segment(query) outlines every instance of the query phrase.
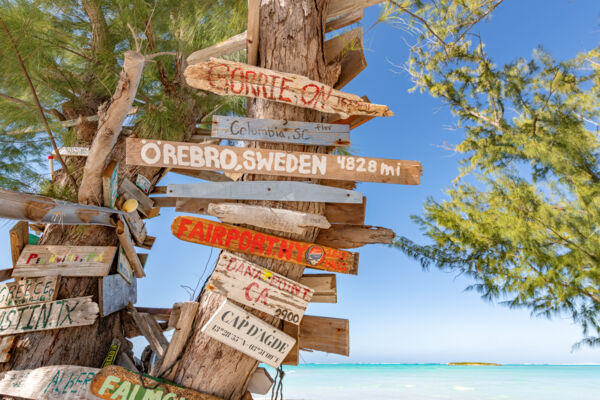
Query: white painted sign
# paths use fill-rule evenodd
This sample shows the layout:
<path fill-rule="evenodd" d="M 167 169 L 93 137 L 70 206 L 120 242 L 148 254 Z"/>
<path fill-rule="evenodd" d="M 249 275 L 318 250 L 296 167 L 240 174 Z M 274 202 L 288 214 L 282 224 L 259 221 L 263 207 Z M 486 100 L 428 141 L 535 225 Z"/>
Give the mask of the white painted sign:
<path fill-rule="evenodd" d="M 87 157 L 89 153 L 89 148 L 83 147 L 62 147 L 58 149 L 61 156 L 76 156 Z M 55 151 L 53 149 L 52 154 L 52 155 L 56 155 Z"/>
<path fill-rule="evenodd" d="M 273 367 L 277 368 L 283 361 L 296 342 L 293 338 L 239 307 L 226 300 L 202 329 L 203 333 L 256 359 Z"/>
<path fill-rule="evenodd" d="M 58 282 L 60 278 L 56 276 L 50 276 L 48 277 L 15 279 L 15 282 L 4 283 L 0 284 L 0 308 L 17 306 L 27 304 L 52 301 L 55 299 Z"/>
<path fill-rule="evenodd" d="M 136 180 L 136 186 L 138 186 L 144 193 L 148 194 L 150 190 L 151 184 L 151 182 L 144 176 L 140 174 L 138 174 Z"/>
<path fill-rule="evenodd" d="M 290 279 L 246 260 L 229 252 L 223 251 L 220 256 L 214 271 L 207 283 L 206 288 L 216 292 L 230 299 L 249 306 L 295 324 L 299 324 L 310 301 L 314 290 Z"/>

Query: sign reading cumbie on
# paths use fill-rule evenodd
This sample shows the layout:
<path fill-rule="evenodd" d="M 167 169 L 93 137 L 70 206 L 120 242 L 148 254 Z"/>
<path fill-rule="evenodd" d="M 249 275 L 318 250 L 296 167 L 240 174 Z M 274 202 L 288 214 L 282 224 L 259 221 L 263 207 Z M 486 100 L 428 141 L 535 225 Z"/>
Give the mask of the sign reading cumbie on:
<path fill-rule="evenodd" d="M 243 148 L 205 144 L 198 144 L 127 138 L 126 143 L 126 164 L 159 167 L 170 167 L 184 169 L 221 171 L 310 178 L 321 178 L 343 180 L 419 185 L 422 168 L 419 162 L 411 161 L 323 154 L 286 151 L 270 149 Z"/>

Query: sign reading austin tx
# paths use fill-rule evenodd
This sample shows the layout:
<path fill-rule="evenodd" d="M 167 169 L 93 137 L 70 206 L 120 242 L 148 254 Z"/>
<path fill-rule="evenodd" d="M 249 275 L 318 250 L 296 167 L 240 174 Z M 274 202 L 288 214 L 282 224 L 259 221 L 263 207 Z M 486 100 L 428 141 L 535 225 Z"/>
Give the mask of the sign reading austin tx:
<path fill-rule="evenodd" d="M 331 146 L 346 146 L 350 145 L 349 125 L 317 123 L 248 118 L 225 116 L 213 116 L 211 136 L 231 140 L 249 140 L 273 142 Z"/>
<path fill-rule="evenodd" d="M 394 116 L 387 106 L 374 104 L 366 102 L 356 95 L 345 93 L 319 82 L 311 80 L 301 75 L 279 72 L 226 60 L 212 58 L 207 62 L 201 62 L 187 67 L 184 73 L 188 85 L 198 89 L 209 91 L 221 95 L 237 95 L 265 99 L 317 110 L 322 112 L 339 113 L 344 118 L 350 115 Z"/>
<path fill-rule="evenodd" d="M 60 278 L 56 276 L 49 277 L 16 279 L 15 282 L 4 283 L 0 284 L 0 308 L 11 307 L 27 304 L 52 301 L 55 299 L 57 286 Z"/>
<path fill-rule="evenodd" d="M 104 276 L 108 274 L 111 265 L 117 248 L 110 246 L 65 246 L 27 245 L 22 252 L 14 268 L 12 277 L 21 277 L 53 276 L 58 275 L 71 277 L 94 276 Z"/>
<path fill-rule="evenodd" d="M 135 165 L 200 170 L 206 170 L 286 176 L 356 181 L 364 181 L 416 185 L 420 184 L 421 164 L 415 161 L 385 159 L 297 152 L 270 149 L 248 148 L 177 142 L 170 142 L 144 139 L 126 138 L 126 162 L 130 165 Z"/>
<path fill-rule="evenodd" d="M 98 304 L 91 301 L 92 296 L 82 297 L 62 300 L 19 307 L 0 309 L 0 336 L 37 331 L 88 325 L 93 324 L 98 316 L 99 309 Z"/>
<path fill-rule="evenodd" d="M 171 227 L 172 233 L 181 240 L 204 245 L 286 261 L 318 269 L 329 271 L 356 275 L 358 271 L 358 253 L 353 253 L 324 246 L 282 238 L 247 229 L 189 216 L 183 217 L 175 217 Z"/>
<path fill-rule="evenodd" d="M 248 355 L 275 368 L 281 364 L 295 343 L 295 339 L 262 320 L 230 302 L 226 300 L 212 317 L 202 328 L 203 333 Z"/>
<path fill-rule="evenodd" d="M 299 324 L 301 319 L 314 291 L 310 288 L 244 259 L 227 252 L 222 252 L 212 275 L 207 283 L 206 288 L 216 292 L 230 299 L 252 307 L 295 324 Z"/>
<path fill-rule="evenodd" d="M 18 370 L 8 371 L 0 374 L 0 394 L 8 396 L 40 400 L 96 400 L 98 399 L 89 392 L 90 383 L 99 369 L 86 367 L 65 365 L 59 365 L 55 366 L 48 366 L 30 370 Z"/>

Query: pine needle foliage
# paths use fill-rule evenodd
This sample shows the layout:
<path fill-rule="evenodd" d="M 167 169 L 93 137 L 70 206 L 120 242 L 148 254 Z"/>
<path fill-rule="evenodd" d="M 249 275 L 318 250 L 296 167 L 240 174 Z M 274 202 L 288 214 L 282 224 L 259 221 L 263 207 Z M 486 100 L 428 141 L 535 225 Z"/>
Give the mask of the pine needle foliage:
<path fill-rule="evenodd" d="M 576 345 L 600 346 L 600 158 L 598 134 L 600 119 L 600 48 L 582 53 L 572 60 L 558 61 L 542 49 L 536 49 L 530 59 L 521 58 L 505 65 L 497 65 L 486 52 L 483 39 L 471 29 L 492 13 L 502 0 L 464 0 L 412 1 L 390 1 L 385 11 L 391 22 L 420 31 L 404 69 L 414 81 L 414 90 L 426 91 L 446 104 L 453 113 L 464 136 L 454 150 L 462 155 L 461 170 L 453 186 L 447 189 L 445 199 L 428 198 L 423 215 L 412 217 L 430 240 L 430 244 L 419 244 L 405 237 L 399 238 L 394 245 L 419 261 L 423 267 L 435 266 L 469 276 L 475 282 L 468 288 L 480 292 L 484 299 L 500 301 L 512 308 L 528 308 L 534 315 L 547 317 L 568 315 L 583 328 L 583 340 Z"/>

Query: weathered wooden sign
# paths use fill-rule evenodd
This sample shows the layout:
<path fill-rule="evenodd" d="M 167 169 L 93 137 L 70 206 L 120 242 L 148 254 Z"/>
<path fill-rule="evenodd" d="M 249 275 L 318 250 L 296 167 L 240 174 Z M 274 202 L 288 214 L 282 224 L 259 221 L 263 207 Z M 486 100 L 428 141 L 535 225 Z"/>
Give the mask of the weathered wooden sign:
<path fill-rule="evenodd" d="M 192 87 L 222 95 L 236 95 L 264 99 L 316 110 L 321 112 L 338 113 L 344 117 L 357 114 L 362 115 L 393 116 L 394 114 L 385 106 L 365 102 L 358 96 L 337 90 L 320 82 L 311 80 L 301 75 L 274 71 L 228 60 L 211 58 L 210 61 L 197 63 L 186 68 L 184 75 L 188 84 Z"/>
<path fill-rule="evenodd" d="M 320 231 L 315 241 L 318 243 L 338 248 L 348 249 L 361 247 L 368 244 L 391 244 L 396 234 L 390 229 L 381 227 L 360 225 L 334 224 L 330 228 Z"/>
<path fill-rule="evenodd" d="M 85 147 L 61 147 L 57 150 L 59 150 L 59 154 L 62 156 L 72 156 L 87 157 L 89 153 L 89 148 Z M 53 150 L 51 154 L 56 156 L 56 152 Z"/>
<path fill-rule="evenodd" d="M 351 13 L 383 2 L 385 0 L 332 0 L 328 6 L 327 15 L 327 21 L 339 17 L 347 13 Z"/>
<path fill-rule="evenodd" d="M 89 390 L 90 384 L 96 373 L 100 371 L 99 369 L 86 367 L 65 365 L 58 365 L 54 366 L 49 366 L 28 370 L 14 370 L 0 373 L 0 395 L 39 400 L 61 400 L 65 399 L 72 400 L 98 400 Z"/>
<path fill-rule="evenodd" d="M 0 189 L 0 218 L 14 219 L 53 224 L 78 225 L 96 225 L 115 226 L 110 217 L 115 213 L 120 214 L 121 211 L 113 210 L 108 208 L 85 205 L 58 200 L 47 197 L 16 192 Z"/>
<path fill-rule="evenodd" d="M 131 283 L 126 282 L 119 274 L 105 276 L 98 280 L 99 286 L 99 301 L 100 315 L 103 317 L 126 308 L 129 303 L 135 304 L 137 301 L 137 279 L 133 276 Z"/>
<path fill-rule="evenodd" d="M 29 226 L 28 222 L 24 221 L 19 221 L 13 226 L 9 232 L 10 238 L 11 252 L 12 266 L 14 266 L 18 260 L 23 249 L 29 242 Z"/>
<path fill-rule="evenodd" d="M 137 210 L 133 210 L 122 215 L 123 219 L 127 223 L 129 230 L 130 234 L 137 244 L 141 244 L 145 241 L 147 234 L 145 223 L 141 219 L 140 215 Z"/>
<path fill-rule="evenodd" d="M 219 218 L 222 222 L 251 225 L 263 228 L 276 230 L 284 232 L 301 234 L 305 233 L 307 229 L 316 227 L 324 229 L 332 227 L 324 216 L 296 211 L 244 204 L 226 203 L 216 203 L 208 205 L 206 214 Z"/>
<path fill-rule="evenodd" d="M 173 222 L 171 228 L 172 232 L 177 238 L 194 243 L 271 258 L 307 266 L 312 268 L 356 275 L 358 271 L 358 254 L 309 243 L 286 239 L 240 227 L 233 226 L 195 217 L 183 217 L 179 216 Z"/>
<path fill-rule="evenodd" d="M 117 248 L 112 246 L 81 246 L 27 245 L 24 249 L 13 271 L 13 277 L 29 277 L 52 276 L 60 275 L 69 277 L 96 276 L 103 276 L 107 275 L 115 255 Z"/>
<path fill-rule="evenodd" d="M 309 202 L 350 203 L 358 204 L 362 202 L 362 194 L 358 192 L 349 190 L 303 182 L 287 181 L 240 181 L 238 182 L 204 182 L 188 184 L 171 184 L 167 186 L 166 194 L 170 197 L 183 197 L 209 199 L 255 200 Z"/>
<path fill-rule="evenodd" d="M 92 296 L 87 296 L 44 303 L 28 305 L 19 307 L 0 309 L 0 336 L 61 328 L 66 328 L 93 324 L 97 318 L 99 309 L 97 303 L 92 302 Z"/>
<path fill-rule="evenodd" d="M 116 233 L 124 253 L 125 253 L 127 260 L 138 278 L 142 278 L 146 275 L 143 269 L 143 265 L 138 256 L 135 250 L 134 245 L 135 245 L 132 238 L 127 225 L 124 221 L 124 217 L 120 216 L 116 226 L 115 233 Z"/>
<path fill-rule="evenodd" d="M 0 308 L 19 306 L 21 305 L 53 301 L 56 297 L 56 293 L 60 278 L 56 276 L 48 276 L 50 277 L 30 278 L 16 279 L 15 282 L 4 283 L 0 284 Z"/>
<path fill-rule="evenodd" d="M 350 131 L 348 126 L 338 124 L 316 123 L 249 118 L 226 116 L 213 116 L 211 136 L 223 139 L 236 140 L 247 140 L 298 144 L 332 146 L 350 146 Z"/>
<path fill-rule="evenodd" d="M 336 274 L 303 274 L 299 281 L 300 283 L 309 287 L 314 290 L 311 302 L 316 303 L 337 303 L 337 293 Z"/>
<path fill-rule="evenodd" d="M 134 199 L 138 202 L 138 206 L 137 210 L 145 216 L 149 216 L 153 207 L 153 202 L 149 198 L 146 193 L 139 188 L 133 183 L 129 179 L 124 178 L 119 186 L 119 194 L 123 196 L 125 200 Z"/>
<path fill-rule="evenodd" d="M 128 283 L 131 283 L 133 276 L 133 272 L 130 264 L 124 251 L 123 246 L 119 246 L 117 269 L 118 274 Z"/>
<path fill-rule="evenodd" d="M 163 381 L 145 374 L 141 375 L 133 372 L 121 367 L 112 365 L 101 369 L 94 377 L 91 382 L 90 391 L 96 398 L 111 400 L 183 400 L 222 400 L 212 395 L 197 392 L 193 390 L 180 387 Z"/>
<path fill-rule="evenodd" d="M 365 69 L 367 65 L 363 49 L 363 31 L 361 26 L 352 30 L 347 31 L 332 38 L 324 42 L 324 51 L 326 64 L 330 64 L 335 61 L 341 66 L 341 71 L 337 81 L 334 85 L 334 89 L 341 89 L 357 76 L 361 71 Z"/>
<path fill-rule="evenodd" d="M 273 380 L 265 368 L 261 367 L 257 367 L 251 378 L 250 382 L 248 386 L 248 391 L 252 393 L 261 394 L 263 395 L 268 393 L 272 386 L 274 382 Z"/>
<path fill-rule="evenodd" d="M 151 182 L 144 176 L 140 174 L 138 174 L 136 178 L 136 186 L 141 189 L 144 193 L 148 194 L 150 190 L 151 184 Z"/>
<path fill-rule="evenodd" d="M 295 343 L 294 339 L 250 313 L 226 300 L 206 324 L 202 328 L 202 332 L 213 338 L 234 348 L 264 363 L 276 368 L 280 365 Z"/>
<path fill-rule="evenodd" d="M 120 340 L 115 338 L 111 343 L 107 356 L 104 361 L 102 365 L 102 368 L 109 366 L 114 364 L 118 355 L 121 346 L 121 342 Z"/>
<path fill-rule="evenodd" d="M 318 178 L 354 181 L 364 181 L 416 185 L 420 184 L 421 164 L 415 161 L 398 160 L 285 151 L 281 150 L 198 144 L 142 139 L 126 138 L 126 160 L 128 164 L 159 167 L 173 167 L 189 169 L 233 171 L 243 173 L 255 173 L 268 175 L 302 177 L 307 178 Z"/>
<path fill-rule="evenodd" d="M 230 299 L 249 306 L 295 324 L 299 324 L 310 301 L 314 291 L 310 288 L 226 251 L 221 253 L 213 273 L 207 282 L 206 289 L 216 292 Z"/>
<path fill-rule="evenodd" d="M 102 177 L 103 187 L 103 199 L 105 207 L 115 208 L 115 203 L 117 198 L 118 192 L 118 162 L 112 161 L 105 170 Z"/>

